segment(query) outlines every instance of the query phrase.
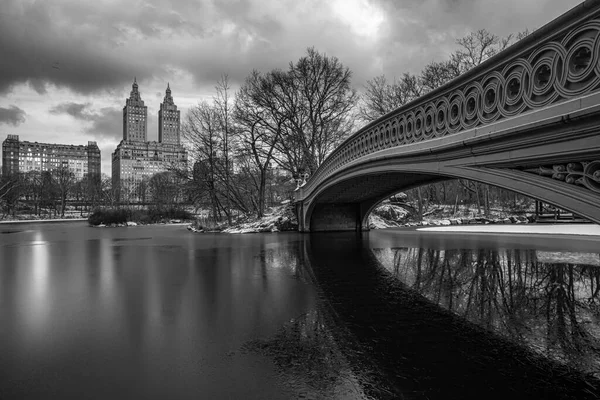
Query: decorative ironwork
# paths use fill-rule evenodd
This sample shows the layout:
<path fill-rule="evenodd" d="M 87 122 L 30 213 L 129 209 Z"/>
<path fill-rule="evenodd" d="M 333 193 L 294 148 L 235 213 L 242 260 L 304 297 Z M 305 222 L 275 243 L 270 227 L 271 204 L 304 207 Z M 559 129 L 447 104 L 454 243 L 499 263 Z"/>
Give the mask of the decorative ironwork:
<path fill-rule="evenodd" d="M 600 161 L 585 161 L 583 162 L 572 162 L 565 164 L 559 164 L 548 166 L 541 166 L 536 168 L 524 169 L 524 171 L 534 173 L 571 184 L 581 185 L 597 193 L 600 193 Z"/>
<path fill-rule="evenodd" d="M 351 161 L 381 150 L 454 134 L 570 99 L 588 94 L 600 88 L 600 6 L 584 12 L 573 13 L 574 17 L 561 18 L 501 53 L 490 62 L 475 68 L 449 85 L 432 92 L 361 129 L 334 151 L 311 177 L 311 181 L 329 175 Z M 580 177 L 586 187 L 597 191 L 598 182 L 587 175 Z M 575 173 L 567 173 L 565 177 L 574 178 Z"/>

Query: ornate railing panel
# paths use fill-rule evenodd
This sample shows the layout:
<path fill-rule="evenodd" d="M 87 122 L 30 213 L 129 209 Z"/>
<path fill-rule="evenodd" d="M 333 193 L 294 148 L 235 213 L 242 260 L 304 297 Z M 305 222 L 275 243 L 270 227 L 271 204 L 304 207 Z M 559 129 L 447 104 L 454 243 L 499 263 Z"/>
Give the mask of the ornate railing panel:
<path fill-rule="evenodd" d="M 455 134 L 588 94 L 600 88 L 600 1 L 587 1 L 533 33 L 529 36 L 446 85 L 388 114 L 359 130 L 336 149 L 315 172 L 308 183 L 324 178 L 350 162 L 381 150 Z M 584 186 L 597 189 L 598 181 L 594 178 L 592 183 Z M 590 179 L 586 174 L 585 182 Z"/>

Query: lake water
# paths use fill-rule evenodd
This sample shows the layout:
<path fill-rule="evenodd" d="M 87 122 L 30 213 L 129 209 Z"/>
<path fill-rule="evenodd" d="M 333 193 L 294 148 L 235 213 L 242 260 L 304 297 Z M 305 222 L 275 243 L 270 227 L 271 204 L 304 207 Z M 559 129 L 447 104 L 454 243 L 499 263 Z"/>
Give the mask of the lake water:
<path fill-rule="evenodd" d="M 0 225 L 0 399 L 69 398 L 277 399 L 300 398 L 330 399 L 459 398 L 598 398 L 600 391 L 600 240 L 596 237 L 579 238 L 555 236 L 436 233 L 399 230 L 309 235 L 292 233 L 239 235 L 189 233 L 183 225 L 118 228 L 92 228 L 82 223 Z"/>

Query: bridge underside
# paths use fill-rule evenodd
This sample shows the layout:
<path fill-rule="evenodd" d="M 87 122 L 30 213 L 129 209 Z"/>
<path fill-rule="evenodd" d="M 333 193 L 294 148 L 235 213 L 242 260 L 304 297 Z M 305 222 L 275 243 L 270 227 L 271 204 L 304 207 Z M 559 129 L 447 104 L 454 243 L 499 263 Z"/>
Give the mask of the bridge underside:
<path fill-rule="evenodd" d="M 349 179 L 327 189 L 319 198 L 318 202 L 314 204 L 307 229 L 313 231 L 358 231 L 368 229 L 366 218 L 373 206 L 383 199 L 399 191 L 412 187 L 445 179 L 437 176 L 422 174 L 409 174 L 393 172 L 365 175 Z"/>
<path fill-rule="evenodd" d="M 395 193 L 423 185 L 450 179 L 468 179 L 514 191 L 570 211 L 600 224 L 600 194 L 578 185 L 569 183 L 531 172 L 532 166 L 524 165 L 518 168 L 482 167 L 442 165 L 438 162 L 408 164 L 400 164 L 391 160 L 381 160 L 349 170 L 330 181 L 324 190 L 312 199 L 298 204 L 299 231 L 355 231 L 368 230 L 368 215 L 379 202 Z M 600 171 L 600 162 L 571 162 L 570 165 L 591 165 L 596 171 Z"/>

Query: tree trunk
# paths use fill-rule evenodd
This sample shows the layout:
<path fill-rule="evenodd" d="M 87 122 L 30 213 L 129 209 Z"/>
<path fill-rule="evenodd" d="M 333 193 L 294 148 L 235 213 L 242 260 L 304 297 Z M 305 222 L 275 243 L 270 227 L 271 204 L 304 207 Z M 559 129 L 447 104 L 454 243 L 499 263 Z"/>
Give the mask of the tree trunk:
<path fill-rule="evenodd" d="M 486 185 L 485 190 L 485 214 L 487 218 L 490 214 L 490 195 L 489 193 L 490 189 L 488 185 Z"/>
<path fill-rule="evenodd" d="M 456 197 L 453 210 L 453 217 L 456 214 L 458 206 L 459 195 L 458 190 L 456 196 Z"/>
<path fill-rule="evenodd" d="M 262 218 L 264 214 L 265 209 L 266 191 L 266 168 L 260 170 L 259 196 L 258 209 L 258 218 Z"/>
<path fill-rule="evenodd" d="M 64 218 L 66 205 L 66 195 L 63 195 L 61 201 L 61 217 Z"/>
<path fill-rule="evenodd" d="M 418 202 L 418 215 L 419 221 L 422 221 L 423 219 L 423 199 L 421 190 L 421 186 L 417 188 Z"/>
<path fill-rule="evenodd" d="M 477 203 L 477 212 L 479 216 L 481 213 L 481 204 L 480 195 L 479 184 L 477 183 L 474 184 L 475 188 L 475 192 Z"/>

